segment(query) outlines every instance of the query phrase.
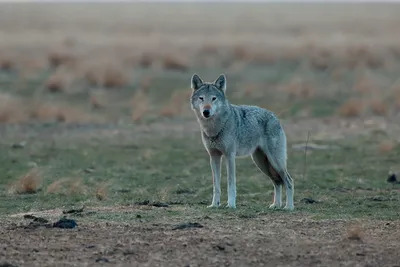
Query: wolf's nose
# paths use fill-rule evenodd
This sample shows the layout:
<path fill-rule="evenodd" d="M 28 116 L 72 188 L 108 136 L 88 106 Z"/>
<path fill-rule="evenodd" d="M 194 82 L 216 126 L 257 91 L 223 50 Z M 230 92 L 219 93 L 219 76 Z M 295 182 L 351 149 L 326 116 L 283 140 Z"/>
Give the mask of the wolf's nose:
<path fill-rule="evenodd" d="M 203 116 L 206 118 L 208 118 L 210 115 L 210 111 L 208 110 L 204 110 L 203 112 Z"/>

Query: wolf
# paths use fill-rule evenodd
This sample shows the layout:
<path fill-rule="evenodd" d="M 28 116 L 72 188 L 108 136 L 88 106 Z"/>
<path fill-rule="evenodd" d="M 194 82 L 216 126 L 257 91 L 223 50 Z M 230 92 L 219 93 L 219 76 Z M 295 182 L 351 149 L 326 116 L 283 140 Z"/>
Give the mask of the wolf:
<path fill-rule="evenodd" d="M 221 194 L 220 182 L 221 178 L 221 160 L 224 155 L 227 171 L 227 187 L 228 199 L 227 208 L 236 208 L 236 158 L 251 156 L 252 160 L 261 172 L 270 177 L 274 186 L 274 195 L 273 202 L 269 207 L 275 209 L 282 208 L 281 198 L 283 184 L 286 190 L 286 204 L 284 209 L 293 210 L 294 206 L 293 198 L 294 192 L 294 185 L 293 180 L 287 169 L 287 144 L 285 132 L 276 115 L 271 111 L 255 106 L 230 104 L 226 96 L 227 81 L 225 75 L 221 74 L 214 82 L 204 82 L 195 72 L 191 79 L 192 93 L 190 99 L 191 108 L 194 112 L 200 126 L 202 142 L 210 157 L 210 163 L 213 180 L 213 193 L 212 202 L 209 208 L 219 207 Z"/>

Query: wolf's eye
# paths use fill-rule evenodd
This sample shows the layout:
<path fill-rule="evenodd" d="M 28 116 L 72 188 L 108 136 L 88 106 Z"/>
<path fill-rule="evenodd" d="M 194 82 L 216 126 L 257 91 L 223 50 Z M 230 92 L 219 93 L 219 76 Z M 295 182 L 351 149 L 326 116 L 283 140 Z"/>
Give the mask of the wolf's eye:
<path fill-rule="evenodd" d="M 199 97 L 199 98 L 202 102 L 204 99 L 203 97 Z"/>
<path fill-rule="evenodd" d="M 215 101 L 216 99 L 216 97 L 212 97 L 212 101 Z"/>

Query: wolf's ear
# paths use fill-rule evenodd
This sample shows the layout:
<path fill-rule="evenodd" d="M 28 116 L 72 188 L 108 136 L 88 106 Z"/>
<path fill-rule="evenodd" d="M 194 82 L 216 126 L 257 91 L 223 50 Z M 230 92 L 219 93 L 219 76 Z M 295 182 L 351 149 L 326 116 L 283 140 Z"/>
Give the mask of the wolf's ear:
<path fill-rule="evenodd" d="M 196 90 L 200 88 L 203 84 L 203 82 L 201 78 L 196 74 L 194 74 L 191 79 L 191 88 L 194 90 Z"/>
<path fill-rule="evenodd" d="M 214 84 L 217 88 L 225 92 L 226 90 L 226 78 L 224 74 L 222 74 L 215 80 Z"/>

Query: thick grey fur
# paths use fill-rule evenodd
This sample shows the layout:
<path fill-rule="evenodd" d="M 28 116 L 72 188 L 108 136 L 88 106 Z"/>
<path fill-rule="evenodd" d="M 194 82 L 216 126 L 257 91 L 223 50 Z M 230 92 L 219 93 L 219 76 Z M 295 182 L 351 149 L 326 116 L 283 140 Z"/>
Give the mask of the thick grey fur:
<path fill-rule="evenodd" d="M 226 97 L 226 77 L 222 73 L 213 83 L 205 82 L 195 73 L 191 79 L 191 87 L 193 91 L 191 97 L 191 106 L 200 125 L 203 144 L 210 155 L 210 162 L 213 178 L 213 198 L 210 207 L 219 207 L 221 192 L 220 184 L 221 178 L 221 160 L 223 155 L 226 159 L 228 196 L 228 208 L 236 208 L 236 157 L 250 156 L 255 164 L 263 173 L 271 178 L 274 186 L 274 200 L 269 208 L 282 208 L 281 196 L 283 184 L 286 190 L 286 204 L 284 209 L 293 210 L 294 206 L 293 200 L 294 190 L 293 180 L 287 169 L 287 146 L 285 133 L 276 115 L 272 112 L 256 106 L 238 105 L 230 104 Z M 208 110 L 209 116 L 207 119 L 203 114 L 203 110 Z"/>

